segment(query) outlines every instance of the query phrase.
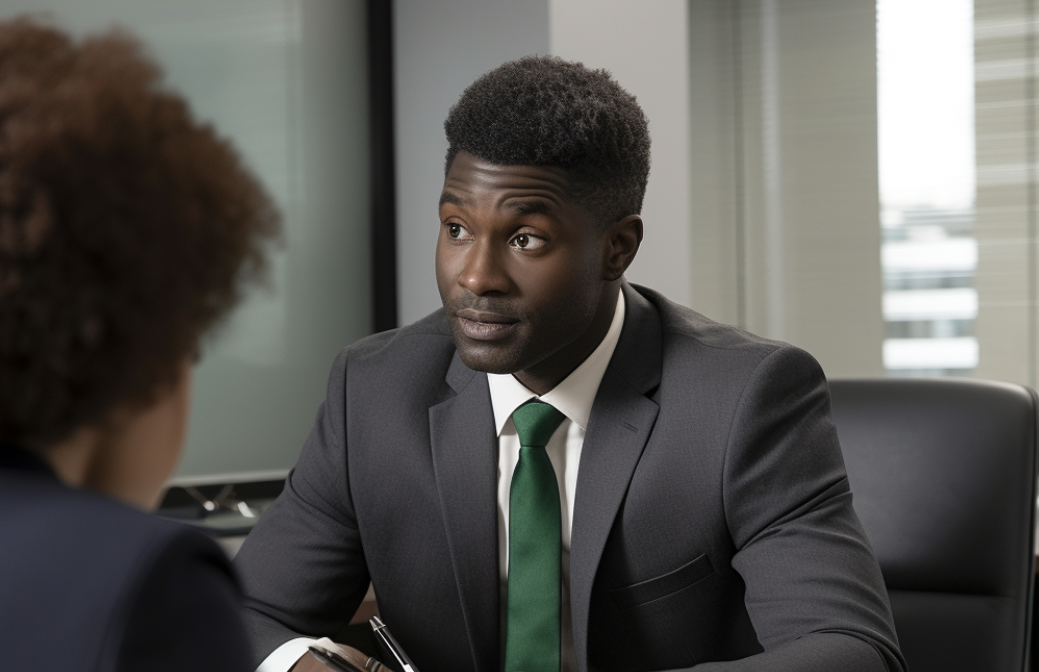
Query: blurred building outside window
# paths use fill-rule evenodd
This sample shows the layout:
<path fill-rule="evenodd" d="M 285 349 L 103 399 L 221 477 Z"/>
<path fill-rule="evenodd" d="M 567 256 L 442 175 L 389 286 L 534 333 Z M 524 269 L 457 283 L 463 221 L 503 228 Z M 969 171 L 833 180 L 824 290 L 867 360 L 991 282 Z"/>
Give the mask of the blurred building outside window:
<path fill-rule="evenodd" d="M 965 375 L 1036 385 L 1039 381 L 1039 272 L 1037 268 L 1037 185 L 1036 6 L 1027 0 L 877 0 L 879 182 L 882 236 L 883 310 L 886 330 L 883 349 L 884 369 L 892 376 Z"/>
<path fill-rule="evenodd" d="M 886 330 L 883 346 L 883 363 L 889 376 L 971 375 L 978 365 L 979 347 L 973 324 L 978 314 L 978 294 L 974 284 L 978 261 L 978 245 L 974 234 L 976 193 L 973 0 L 878 0 L 877 7 L 878 99 L 878 144 L 882 239 L 883 309 Z"/>

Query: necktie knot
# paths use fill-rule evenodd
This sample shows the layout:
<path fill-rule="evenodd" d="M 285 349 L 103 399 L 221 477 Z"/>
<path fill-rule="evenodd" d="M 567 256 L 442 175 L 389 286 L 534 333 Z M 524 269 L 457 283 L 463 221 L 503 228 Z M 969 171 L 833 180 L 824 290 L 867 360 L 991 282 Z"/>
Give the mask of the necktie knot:
<path fill-rule="evenodd" d="M 513 420 L 522 447 L 542 447 L 546 446 L 552 435 L 566 417 L 559 410 L 547 403 L 539 401 L 531 401 L 517 408 L 512 415 Z"/>

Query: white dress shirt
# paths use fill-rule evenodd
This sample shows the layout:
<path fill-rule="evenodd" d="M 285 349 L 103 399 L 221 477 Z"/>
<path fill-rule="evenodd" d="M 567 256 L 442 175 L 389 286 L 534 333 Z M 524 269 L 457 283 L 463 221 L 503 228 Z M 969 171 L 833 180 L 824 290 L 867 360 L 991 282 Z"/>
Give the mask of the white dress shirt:
<path fill-rule="evenodd" d="M 510 488 L 520 449 L 519 439 L 511 418 L 514 410 L 531 399 L 538 399 L 552 405 L 566 416 L 549 441 L 546 450 L 555 471 L 560 490 L 562 544 L 561 665 L 562 672 L 574 672 L 576 668 L 574 653 L 569 594 L 569 557 L 573 510 L 581 452 L 593 403 L 600 383 L 619 340 L 625 312 L 623 293 L 619 293 L 616 310 L 606 336 L 588 358 L 553 389 L 540 397 L 520 383 L 510 374 L 487 374 L 499 446 L 498 491 L 498 526 L 501 603 L 501 654 L 504 661 L 507 603 L 508 561 L 508 531 Z M 258 668 L 256 672 L 288 672 L 315 640 L 310 638 L 296 638 L 285 643 L 273 651 Z"/>

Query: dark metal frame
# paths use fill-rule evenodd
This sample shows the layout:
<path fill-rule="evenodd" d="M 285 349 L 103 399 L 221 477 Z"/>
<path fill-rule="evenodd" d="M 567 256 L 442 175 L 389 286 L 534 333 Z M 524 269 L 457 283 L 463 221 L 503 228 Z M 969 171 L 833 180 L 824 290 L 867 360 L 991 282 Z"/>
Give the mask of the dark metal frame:
<path fill-rule="evenodd" d="M 370 232 L 372 299 L 372 330 L 377 332 L 398 327 L 398 319 L 396 261 L 396 211 L 392 24 L 393 0 L 367 0 L 367 11 L 369 124 L 370 128 Z"/>

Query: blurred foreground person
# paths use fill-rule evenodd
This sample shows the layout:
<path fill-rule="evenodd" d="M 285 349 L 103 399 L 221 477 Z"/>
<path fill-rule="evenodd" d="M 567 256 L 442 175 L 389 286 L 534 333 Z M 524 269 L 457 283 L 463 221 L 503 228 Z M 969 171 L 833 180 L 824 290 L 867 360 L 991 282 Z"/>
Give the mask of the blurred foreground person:
<path fill-rule="evenodd" d="M 142 513 L 154 507 L 181 451 L 187 419 L 192 366 L 202 334 L 229 312 L 245 283 L 258 278 L 265 268 L 264 245 L 279 231 L 278 216 L 263 188 L 243 167 L 234 149 L 208 126 L 195 122 L 185 101 L 160 86 L 161 73 L 132 38 L 117 32 L 76 42 L 53 28 L 24 19 L 0 23 L 0 668 L 7 670 L 246 670 L 251 659 L 239 614 L 238 589 L 220 547 L 201 533 Z"/>

